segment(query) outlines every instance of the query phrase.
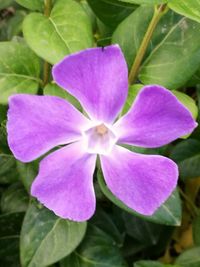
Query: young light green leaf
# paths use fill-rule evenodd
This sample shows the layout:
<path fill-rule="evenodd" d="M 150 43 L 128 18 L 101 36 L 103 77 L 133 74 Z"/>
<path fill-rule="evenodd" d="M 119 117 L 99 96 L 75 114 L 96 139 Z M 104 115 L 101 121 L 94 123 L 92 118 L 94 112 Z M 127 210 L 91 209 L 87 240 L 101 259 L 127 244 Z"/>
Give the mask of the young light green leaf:
<path fill-rule="evenodd" d="M 28 0 L 15 0 L 17 3 L 26 8 L 34 11 L 36 10 L 39 11 L 43 11 L 44 7 L 44 0 L 30 0 L 32 1 Z"/>
<path fill-rule="evenodd" d="M 93 46 L 93 38 L 91 22 L 89 17 L 83 8 L 80 4 L 73 0 L 57 0 L 52 10 L 49 18 L 41 14 L 37 13 L 32 13 L 26 17 L 23 26 L 23 30 L 25 38 L 29 46 L 41 57 L 50 63 L 55 64 L 68 54 L 76 52 Z"/>
<path fill-rule="evenodd" d="M 178 266 L 183 267 L 199 267 L 200 265 L 200 247 L 196 247 L 189 249 L 185 251 L 177 258 L 175 262 Z"/>
<path fill-rule="evenodd" d="M 153 50 L 141 68 L 139 79 L 145 84 L 159 84 L 164 86 L 169 89 L 176 89 L 182 86 L 189 80 L 199 67 L 200 61 L 200 49 L 199 45 L 200 39 L 200 24 L 183 17 L 179 19 L 179 20 L 165 37 Z"/>
<path fill-rule="evenodd" d="M 128 207 L 122 202 L 113 195 L 108 188 L 105 183 L 102 173 L 99 170 L 97 174 L 99 184 L 102 191 L 109 200 L 122 209 L 134 215 L 145 219 L 145 220 L 161 224 L 178 226 L 181 222 L 181 203 L 179 195 L 177 190 L 175 190 L 166 202 L 151 216 L 144 216 L 136 212 Z"/>
<path fill-rule="evenodd" d="M 168 6 L 173 10 L 178 13 L 189 18 L 194 20 L 198 22 L 200 22 L 200 0 L 194 0 L 190 1 L 186 0 L 169 0 Z"/>
<path fill-rule="evenodd" d="M 191 113 L 194 119 L 197 119 L 198 113 L 198 108 L 193 98 L 192 98 L 186 94 L 182 92 L 176 90 L 172 90 L 172 92 L 178 99 Z"/>
<path fill-rule="evenodd" d="M 94 267 L 112 267 L 110 266 L 117 267 L 127 267 L 127 266 L 115 242 L 112 238 L 99 228 L 95 226 L 90 225 L 88 229 L 85 237 L 83 241 L 77 250 L 64 260 L 60 263 L 60 267 L 89 267 L 87 266 Z"/>
<path fill-rule="evenodd" d="M 23 267 L 42 267 L 47 266 L 54 263 L 58 261 L 72 252 L 79 244 L 82 240 L 85 234 L 86 228 L 86 222 L 80 223 L 70 221 L 62 219 L 54 215 L 52 212 L 45 208 L 40 208 L 33 204 L 31 204 L 27 211 L 22 227 L 21 235 L 20 240 L 21 262 Z"/>
<path fill-rule="evenodd" d="M 16 93 L 27 93 L 32 94 L 36 93 L 40 82 L 39 76 L 40 74 L 40 63 L 38 58 L 30 49 L 25 43 L 21 42 L 0 42 L 0 52 L 1 56 L 0 63 L 0 104 L 6 104 L 9 96 Z"/>

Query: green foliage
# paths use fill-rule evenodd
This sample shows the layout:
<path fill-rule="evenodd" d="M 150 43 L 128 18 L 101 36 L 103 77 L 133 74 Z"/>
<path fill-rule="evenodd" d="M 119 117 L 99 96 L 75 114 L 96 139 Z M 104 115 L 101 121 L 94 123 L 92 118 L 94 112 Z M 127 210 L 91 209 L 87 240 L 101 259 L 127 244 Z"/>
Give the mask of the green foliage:
<path fill-rule="evenodd" d="M 94 226 L 89 226 L 84 240 L 78 249 L 71 255 L 61 262 L 61 267 L 79 267 L 77 266 L 86 267 L 88 266 L 88 264 L 92 267 L 97 267 L 95 266 L 102 267 L 108 266 L 123 267 L 127 267 L 121 255 L 120 254 L 119 249 L 116 245 L 113 239 L 99 228 Z"/>
<path fill-rule="evenodd" d="M 73 222 L 59 218 L 47 209 L 31 204 L 26 214 L 22 227 L 21 238 L 20 240 L 21 258 L 22 267 L 47 266 L 57 261 L 71 253 L 77 246 L 80 243 L 84 236 L 86 228 L 86 223 L 79 223 Z"/>
<path fill-rule="evenodd" d="M 49 18 L 41 14 L 37 13 L 32 13 L 25 18 L 23 29 L 24 35 L 26 40 L 28 44 L 35 52 L 37 54 L 44 59 L 53 64 L 57 63 L 60 60 L 68 54 L 93 46 L 93 41 L 92 28 L 91 23 L 89 17 L 84 10 L 79 4 L 72 0 L 58 0 L 54 6 L 52 10 Z"/>
<path fill-rule="evenodd" d="M 177 191 L 175 191 L 167 201 L 151 216 L 144 216 L 135 212 L 135 211 L 131 209 L 126 206 L 110 192 L 106 185 L 102 175 L 99 171 L 98 173 L 98 181 L 101 189 L 105 196 L 116 205 L 123 209 L 131 214 L 138 216 L 147 220 L 147 221 L 151 221 L 157 223 L 169 225 L 173 225 L 177 226 L 180 225 L 181 221 L 181 207 L 179 195 Z"/>
<path fill-rule="evenodd" d="M 0 91 L 1 95 L 0 102 L 2 104 L 6 104 L 9 96 L 16 93 L 27 93 L 32 94 L 36 93 L 40 82 L 39 76 L 40 74 L 40 63 L 38 58 L 27 46 L 24 42 L 0 42 L 0 52 L 1 56 L 0 65 Z"/>
<path fill-rule="evenodd" d="M 75 98 L 52 81 L 51 69 L 53 65 L 68 55 L 87 48 L 112 44 L 119 44 L 124 54 L 129 70 L 137 58 L 139 49 L 155 12 L 161 6 L 165 11 L 154 30 L 137 71 L 136 83 L 130 85 L 126 102 L 119 116 L 123 116 L 129 110 L 141 88 L 149 84 L 160 84 L 170 90 L 191 113 L 194 119 L 200 122 L 199 110 L 200 103 L 200 0 L 54 0 L 0 0 L 0 267 L 158 267 L 200 267 L 200 218 L 199 214 L 200 184 L 200 131 L 198 126 L 195 132 L 161 148 L 126 147 L 135 153 L 152 154 L 167 156 L 178 164 L 180 176 L 178 187 L 164 204 L 151 216 L 142 216 L 126 206 L 110 192 L 99 169 L 95 171 L 94 180 L 97 205 L 95 213 L 89 222 L 74 222 L 60 218 L 30 196 L 31 184 L 37 175 L 41 158 L 29 163 L 23 163 L 15 159 L 8 146 L 6 126 L 7 122 L 8 99 L 11 95 L 20 93 L 61 97 L 83 112 L 82 106 Z"/>
<path fill-rule="evenodd" d="M 198 0 L 189 1 L 187 0 L 169 0 L 169 7 L 175 11 L 176 12 L 189 18 L 194 20 L 198 22 L 200 22 L 200 1 Z"/>

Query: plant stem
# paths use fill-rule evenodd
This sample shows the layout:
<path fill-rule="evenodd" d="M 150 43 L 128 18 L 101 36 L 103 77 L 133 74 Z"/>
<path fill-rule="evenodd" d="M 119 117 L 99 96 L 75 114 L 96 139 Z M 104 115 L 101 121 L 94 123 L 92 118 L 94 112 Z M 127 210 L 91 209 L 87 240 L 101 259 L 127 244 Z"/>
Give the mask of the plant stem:
<path fill-rule="evenodd" d="M 46 61 L 44 62 L 43 73 L 43 87 L 45 87 L 45 85 L 49 82 L 50 68 L 50 64 Z M 47 17 L 49 17 L 51 12 L 52 4 L 52 0 L 44 0 L 44 5 L 45 3 L 44 10 L 44 15 Z"/>
<path fill-rule="evenodd" d="M 155 6 L 154 13 L 154 14 L 146 32 L 138 51 L 136 57 L 129 74 L 129 83 L 130 85 L 134 83 L 136 78 L 139 71 L 140 66 L 147 49 L 148 45 L 150 41 L 154 31 L 158 23 L 162 16 L 166 13 L 167 7 L 167 5 L 165 4 L 161 4 L 163 5 Z"/>

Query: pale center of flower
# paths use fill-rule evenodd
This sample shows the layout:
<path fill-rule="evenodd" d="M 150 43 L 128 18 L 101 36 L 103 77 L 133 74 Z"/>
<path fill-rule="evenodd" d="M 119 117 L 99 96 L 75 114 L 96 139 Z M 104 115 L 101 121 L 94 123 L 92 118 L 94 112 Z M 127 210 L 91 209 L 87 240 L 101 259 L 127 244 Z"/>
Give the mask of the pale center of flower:
<path fill-rule="evenodd" d="M 88 153 L 101 154 L 105 155 L 110 153 L 113 147 L 117 140 L 117 138 L 113 131 L 107 126 L 104 124 L 102 123 L 88 129 L 84 132 L 84 142 L 85 140 L 86 149 Z"/>

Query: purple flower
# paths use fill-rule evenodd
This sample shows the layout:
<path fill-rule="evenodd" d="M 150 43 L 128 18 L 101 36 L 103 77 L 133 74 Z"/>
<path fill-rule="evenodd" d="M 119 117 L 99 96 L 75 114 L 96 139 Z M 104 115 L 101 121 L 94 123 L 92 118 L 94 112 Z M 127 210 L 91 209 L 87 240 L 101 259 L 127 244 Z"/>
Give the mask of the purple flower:
<path fill-rule="evenodd" d="M 155 211 L 170 195 L 177 185 L 178 171 L 176 164 L 169 159 L 158 155 L 146 155 L 134 153 L 119 145 L 124 144 L 152 148 L 161 146 L 191 132 L 197 125 L 193 119 L 190 112 L 179 102 L 171 92 L 157 85 L 146 86 L 141 90 L 128 113 L 116 122 L 115 121 L 126 100 L 128 89 L 127 66 L 122 53 L 118 46 L 113 45 L 103 49 L 99 48 L 88 49 L 65 58 L 53 68 L 53 76 L 56 83 L 78 99 L 88 115 L 89 119 L 77 110 L 69 103 L 59 97 L 26 95 L 22 94 L 12 96 L 9 101 L 8 126 L 8 139 L 9 145 L 16 158 L 24 162 L 32 161 L 58 145 L 69 144 L 48 155 L 41 161 L 38 175 L 32 185 L 31 194 L 47 207 L 55 212 L 58 216 L 78 221 L 83 221 L 89 219 L 95 211 L 95 197 L 93 185 L 93 177 L 97 156 L 99 155 L 102 169 L 106 183 L 112 193 L 129 207 L 144 215 L 152 215 Z"/>

